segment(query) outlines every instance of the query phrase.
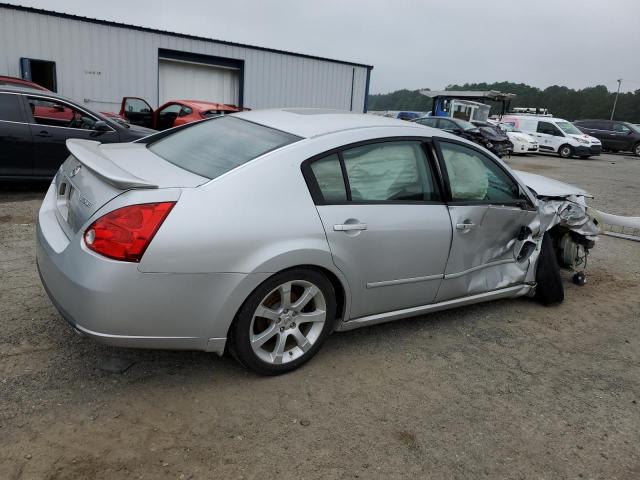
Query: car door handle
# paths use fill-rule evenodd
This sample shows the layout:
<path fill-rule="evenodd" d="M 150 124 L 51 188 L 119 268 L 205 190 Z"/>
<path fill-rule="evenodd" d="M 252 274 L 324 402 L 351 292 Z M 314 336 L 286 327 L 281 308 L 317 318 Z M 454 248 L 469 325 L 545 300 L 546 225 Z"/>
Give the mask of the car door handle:
<path fill-rule="evenodd" d="M 469 221 L 465 221 L 464 223 L 460 223 L 456 224 L 456 229 L 460 231 L 467 231 L 476 226 L 473 222 Z"/>
<path fill-rule="evenodd" d="M 42 131 L 41 131 L 35 136 L 44 137 L 50 137 L 53 135 L 48 132 L 44 130 Z"/>
<path fill-rule="evenodd" d="M 368 226 L 364 223 L 353 223 L 351 224 L 337 224 L 333 226 L 333 230 L 336 231 L 351 231 L 366 230 Z"/>

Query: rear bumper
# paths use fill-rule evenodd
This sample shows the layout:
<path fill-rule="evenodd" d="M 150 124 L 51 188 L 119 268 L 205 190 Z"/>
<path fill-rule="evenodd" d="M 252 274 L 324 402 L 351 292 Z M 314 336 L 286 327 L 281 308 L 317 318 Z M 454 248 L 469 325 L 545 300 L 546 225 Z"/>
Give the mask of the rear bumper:
<path fill-rule="evenodd" d="M 142 273 L 136 263 L 120 262 L 104 258 L 86 249 L 79 233 L 69 241 L 55 218 L 55 190 L 49 189 L 38 216 L 36 258 L 41 280 L 48 295 L 63 317 L 76 329 L 102 343 L 122 347 L 203 350 L 223 353 L 228 329 L 239 303 L 238 290 L 243 291 L 262 279 L 250 278 L 252 284 L 247 286 L 247 279 L 253 275 L 229 273 L 205 274 Z"/>

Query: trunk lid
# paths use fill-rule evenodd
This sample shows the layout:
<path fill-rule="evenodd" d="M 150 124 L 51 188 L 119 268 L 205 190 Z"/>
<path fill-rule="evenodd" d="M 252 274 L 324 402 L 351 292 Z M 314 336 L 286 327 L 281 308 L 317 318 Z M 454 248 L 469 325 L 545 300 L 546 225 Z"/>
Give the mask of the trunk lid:
<path fill-rule="evenodd" d="M 71 139 L 66 142 L 71 154 L 63 164 L 55 178 L 57 197 L 56 217 L 69 239 L 79 230 L 94 213 L 109 201 L 130 189 L 152 189 L 178 187 L 193 188 L 207 182 L 208 179 L 182 169 L 162 159 L 147 149 L 145 144 L 101 144 L 95 141 Z"/>

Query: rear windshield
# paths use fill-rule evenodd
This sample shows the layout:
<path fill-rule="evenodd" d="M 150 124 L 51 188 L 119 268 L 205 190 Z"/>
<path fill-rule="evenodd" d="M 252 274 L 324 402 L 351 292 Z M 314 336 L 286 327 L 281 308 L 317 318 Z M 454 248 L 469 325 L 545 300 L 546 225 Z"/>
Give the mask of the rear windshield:
<path fill-rule="evenodd" d="M 221 116 L 178 131 L 147 146 L 151 151 L 167 161 L 186 170 L 209 179 L 213 179 L 249 161 L 275 149 L 300 140 L 297 136 L 230 116 Z"/>

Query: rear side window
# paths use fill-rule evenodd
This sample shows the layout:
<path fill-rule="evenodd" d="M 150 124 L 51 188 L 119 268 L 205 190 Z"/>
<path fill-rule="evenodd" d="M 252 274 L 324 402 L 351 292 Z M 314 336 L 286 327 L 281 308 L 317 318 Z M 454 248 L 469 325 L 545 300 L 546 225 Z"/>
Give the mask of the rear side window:
<path fill-rule="evenodd" d="M 312 175 L 313 179 L 307 178 L 315 199 L 325 204 L 350 202 L 359 203 L 374 203 L 440 201 L 440 195 L 434 180 L 434 176 L 420 141 L 390 141 L 368 144 L 344 150 L 313 161 L 307 173 Z M 342 173 L 346 172 L 346 180 Z"/>
<path fill-rule="evenodd" d="M 350 187 L 352 201 L 415 201 L 434 200 L 435 191 L 431 179 L 426 170 L 426 158 L 421 143 L 417 142 L 387 142 L 362 146 L 344 151 L 342 155 Z"/>
<path fill-rule="evenodd" d="M 347 195 L 339 158 L 336 153 L 316 161 L 311 164 L 311 169 L 315 178 L 325 203 L 344 202 L 347 200 Z"/>
<path fill-rule="evenodd" d="M 24 120 L 21 111 L 20 99 L 20 95 L 10 94 L 0 94 L 0 120 L 8 121 L 23 122 Z"/>
<path fill-rule="evenodd" d="M 297 136 L 230 116 L 223 116 L 210 119 L 176 132 L 147 146 L 151 151 L 165 160 L 188 171 L 207 178 L 213 179 L 241 165 L 270 151 L 299 140 Z"/>

